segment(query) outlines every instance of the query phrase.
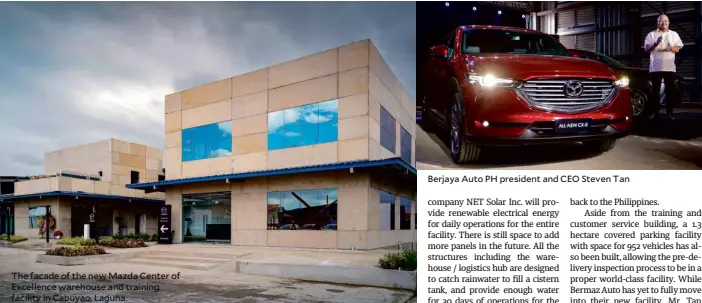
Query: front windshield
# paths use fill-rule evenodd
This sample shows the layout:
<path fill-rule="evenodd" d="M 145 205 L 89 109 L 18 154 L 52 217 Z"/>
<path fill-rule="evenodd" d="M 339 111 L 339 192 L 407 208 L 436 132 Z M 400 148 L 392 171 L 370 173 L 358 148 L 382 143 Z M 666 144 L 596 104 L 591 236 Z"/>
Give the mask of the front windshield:
<path fill-rule="evenodd" d="M 526 54 L 545 55 L 566 56 L 571 57 L 570 53 L 559 43 L 553 38 L 548 35 L 540 33 L 495 29 L 468 29 L 463 32 L 462 39 L 462 51 L 466 54 L 488 54 L 492 53 L 513 54 Z"/>

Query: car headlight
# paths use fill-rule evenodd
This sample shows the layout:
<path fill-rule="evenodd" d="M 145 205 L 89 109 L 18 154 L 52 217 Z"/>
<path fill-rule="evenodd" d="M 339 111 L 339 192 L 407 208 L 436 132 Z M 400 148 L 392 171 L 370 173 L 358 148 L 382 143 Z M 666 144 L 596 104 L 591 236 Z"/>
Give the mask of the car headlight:
<path fill-rule="evenodd" d="M 627 77 L 623 77 L 615 81 L 615 84 L 620 87 L 628 87 L 629 83 L 629 78 Z"/>
<path fill-rule="evenodd" d="M 517 83 L 513 79 L 501 78 L 496 77 L 491 74 L 480 75 L 476 73 L 469 73 L 468 77 L 471 84 L 489 88 L 494 87 L 512 87 Z"/>

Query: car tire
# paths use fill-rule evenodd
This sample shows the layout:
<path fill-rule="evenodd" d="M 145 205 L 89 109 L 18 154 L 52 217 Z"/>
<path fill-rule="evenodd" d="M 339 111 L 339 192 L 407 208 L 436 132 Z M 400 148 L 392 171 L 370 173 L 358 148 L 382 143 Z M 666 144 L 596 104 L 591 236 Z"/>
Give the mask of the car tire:
<path fill-rule="evenodd" d="M 611 150 L 615 147 L 616 143 L 617 140 L 611 139 L 609 140 L 587 141 L 582 143 L 584 144 L 586 149 L 592 152 L 602 153 L 607 152 Z"/>
<path fill-rule="evenodd" d="M 642 91 L 635 89 L 631 89 L 630 99 L 632 104 L 632 119 L 638 119 L 650 116 L 652 111 L 653 106 L 648 102 L 648 95 Z"/>
<path fill-rule="evenodd" d="M 449 148 L 453 162 L 456 164 L 463 164 L 474 163 L 480 160 L 483 148 L 480 146 L 465 140 L 464 133 L 465 125 L 463 108 L 460 101 L 460 93 L 454 92 L 452 99 L 452 105 L 448 128 L 449 132 Z"/>

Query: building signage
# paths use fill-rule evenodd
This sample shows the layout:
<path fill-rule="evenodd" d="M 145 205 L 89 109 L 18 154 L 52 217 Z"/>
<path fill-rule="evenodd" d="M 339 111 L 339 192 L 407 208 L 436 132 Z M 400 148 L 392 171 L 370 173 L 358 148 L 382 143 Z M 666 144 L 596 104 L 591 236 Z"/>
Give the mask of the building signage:
<path fill-rule="evenodd" d="M 98 241 L 98 236 L 99 234 L 97 228 L 98 228 L 97 219 L 97 215 L 95 211 L 95 208 L 93 208 L 91 213 L 89 215 L 89 224 L 90 230 L 89 228 L 90 233 L 89 237 Z"/>
<path fill-rule="evenodd" d="M 171 205 L 165 205 L 160 208 L 158 224 L 158 244 L 172 244 L 171 217 Z"/>

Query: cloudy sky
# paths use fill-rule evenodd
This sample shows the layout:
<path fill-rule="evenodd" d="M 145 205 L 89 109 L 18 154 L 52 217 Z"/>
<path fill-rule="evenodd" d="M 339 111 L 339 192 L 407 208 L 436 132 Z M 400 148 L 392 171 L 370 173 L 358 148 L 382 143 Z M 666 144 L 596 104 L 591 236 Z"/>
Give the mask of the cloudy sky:
<path fill-rule="evenodd" d="M 264 67 L 359 40 L 371 38 L 411 96 L 415 97 L 415 4 L 411 2 L 373 3 L 369 2 L 297 3 L 226 3 L 9 3 L 0 3 L 0 139 L 0 175 L 26 175 L 43 173 L 43 152 L 109 138 L 116 138 L 159 147 L 163 146 L 163 99 L 166 94 Z"/>

